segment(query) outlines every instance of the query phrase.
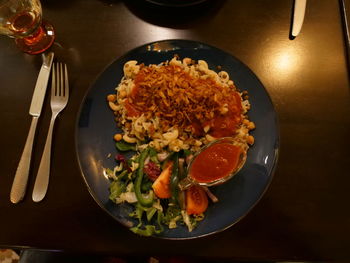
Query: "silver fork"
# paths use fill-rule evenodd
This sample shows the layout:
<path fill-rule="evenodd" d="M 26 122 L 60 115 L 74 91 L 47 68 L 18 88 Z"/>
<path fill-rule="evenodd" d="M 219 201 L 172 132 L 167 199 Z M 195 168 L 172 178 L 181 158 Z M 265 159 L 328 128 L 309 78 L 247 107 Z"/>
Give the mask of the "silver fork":
<path fill-rule="evenodd" d="M 64 109 L 67 104 L 69 96 L 69 89 L 67 68 L 65 64 L 57 63 L 53 64 L 52 73 L 51 101 L 52 118 L 51 119 L 48 133 L 43 153 L 39 167 L 33 191 L 32 198 L 34 202 L 39 202 L 45 197 L 47 190 L 49 182 L 50 168 L 51 150 L 52 136 L 55 120 L 59 113 Z"/>

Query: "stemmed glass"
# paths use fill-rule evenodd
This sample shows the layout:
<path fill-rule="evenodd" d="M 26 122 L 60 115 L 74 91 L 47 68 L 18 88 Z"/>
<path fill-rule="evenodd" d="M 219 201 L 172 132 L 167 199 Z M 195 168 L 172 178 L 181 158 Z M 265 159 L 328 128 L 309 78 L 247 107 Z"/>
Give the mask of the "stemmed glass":
<path fill-rule="evenodd" d="M 48 49 L 52 44 L 54 42 L 55 36 L 53 27 L 46 21 L 42 20 L 42 8 L 39 0 L 0 0 L 0 34 L 15 38 L 15 41 L 18 47 L 23 51 L 30 54 L 36 54 L 41 53 Z"/>

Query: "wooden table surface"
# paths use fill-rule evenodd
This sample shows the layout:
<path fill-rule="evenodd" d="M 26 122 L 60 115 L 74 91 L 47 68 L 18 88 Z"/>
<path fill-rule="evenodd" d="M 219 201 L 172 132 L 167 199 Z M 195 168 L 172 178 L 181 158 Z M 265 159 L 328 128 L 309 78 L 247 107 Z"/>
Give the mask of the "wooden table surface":
<path fill-rule="evenodd" d="M 350 163 L 350 103 L 348 70 L 339 4 L 337 0 L 308 1 L 304 24 L 300 35 L 292 41 L 289 36 L 293 0 L 279 0 L 211 1 L 199 6 L 183 9 L 175 8 L 165 9 L 138 1 L 98 0 L 42 0 L 44 17 L 54 25 L 57 37 L 52 49 L 58 60 L 66 62 L 69 68 L 71 93 L 69 104 L 57 121 L 54 135 L 51 178 L 48 194 L 42 203 L 35 203 L 30 199 L 50 118 L 50 104 L 47 96 L 38 127 L 27 194 L 21 203 L 14 205 L 9 200 L 10 188 L 29 128 L 31 119 L 28 113 L 34 86 L 41 63 L 41 57 L 24 54 L 17 49 L 12 38 L 0 36 L 0 112 L 1 116 L 0 143 L 2 154 L 0 161 L 0 247 L 49 249 L 80 253 L 116 255 L 188 255 L 196 257 L 237 260 L 350 260 L 350 211 L 349 207 Z M 165 39 L 186 39 L 199 41 L 215 46 L 232 54 L 252 69 L 264 85 L 272 98 L 279 120 L 281 145 L 279 160 L 274 178 L 267 192 L 255 208 L 241 221 L 226 231 L 203 238 L 185 241 L 175 241 L 138 237 L 119 224 L 98 206 L 90 195 L 81 176 L 75 150 L 74 132 L 78 112 L 83 96 L 106 66 L 129 50 L 146 43 Z"/>

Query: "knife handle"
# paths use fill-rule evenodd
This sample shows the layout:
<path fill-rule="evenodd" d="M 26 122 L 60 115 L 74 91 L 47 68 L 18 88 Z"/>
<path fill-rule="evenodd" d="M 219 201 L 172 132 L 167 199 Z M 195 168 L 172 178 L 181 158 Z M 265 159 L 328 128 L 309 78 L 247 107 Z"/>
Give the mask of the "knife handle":
<path fill-rule="evenodd" d="M 38 120 L 38 116 L 33 116 L 32 119 L 30 129 L 26 141 L 22 155 L 18 165 L 12 186 L 10 195 L 10 199 L 12 203 L 16 203 L 20 202 L 23 198 L 25 194 L 28 180 L 30 167 L 31 159 L 33 144 L 34 139 Z"/>

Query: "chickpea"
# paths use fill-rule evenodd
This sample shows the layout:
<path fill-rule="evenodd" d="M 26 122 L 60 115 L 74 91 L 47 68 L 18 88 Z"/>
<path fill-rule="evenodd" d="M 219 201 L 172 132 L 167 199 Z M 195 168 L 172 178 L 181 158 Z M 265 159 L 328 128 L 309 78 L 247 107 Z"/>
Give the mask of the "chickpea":
<path fill-rule="evenodd" d="M 117 141 L 118 141 L 122 140 L 123 136 L 122 134 L 115 134 L 114 136 L 114 140 Z"/>
<path fill-rule="evenodd" d="M 115 102 L 117 98 L 115 94 L 111 94 L 107 96 L 107 101 L 110 102 Z"/>
<path fill-rule="evenodd" d="M 253 145 L 254 143 L 254 137 L 250 135 L 249 135 L 247 139 L 248 144 Z"/>
<path fill-rule="evenodd" d="M 250 122 L 248 119 L 244 119 L 243 122 L 243 124 L 247 125 L 247 127 Z"/>
<path fill-rule="evenodd" d="M 255 129 L 255 125 L 254 122 L 249 122 L 248 126 L 247 126 L 249 130 Z"/>

